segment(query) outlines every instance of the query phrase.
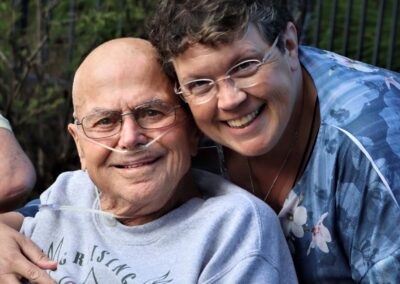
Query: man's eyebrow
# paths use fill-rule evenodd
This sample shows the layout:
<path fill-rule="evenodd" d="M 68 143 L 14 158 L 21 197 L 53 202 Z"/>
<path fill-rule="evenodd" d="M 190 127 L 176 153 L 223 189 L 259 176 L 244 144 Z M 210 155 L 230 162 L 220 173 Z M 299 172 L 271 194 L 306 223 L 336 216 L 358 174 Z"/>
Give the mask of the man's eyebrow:
<path fill-rule="evenodd" d="M 151 106 L 155 104 L 172 104 L 172 103 L 165 100 L 163 100 L 157 97 L 153 97 L 155 98 L 150 99 L 139 104 L 132 108 L 130 109 L 134 109 L 138 107 L 144 107 Z"/>
<path fill-rule="evenodd" d="M 104 108 L 98 107 L 96 107 L 92 109 L 87 113 L 90 114 L 102 112 L 118 112 L 117 110 Z"/>
<path fill-rule="evenodd" d="M 142 103 L 137 106 L 147 105 L 155 103 L 169 103 L 163 100 L 158 98 L 159 97 L 155 97 L 151 99 L 143 102 L 144 103 Z"/>
<path fill-rule="evenodd" d="M 150 105 L 154 103 L 169 103 L 161 99 L 156 96 L 135 106 L 132 108 L 130 109 L 133 109 L 137 107 Z M 95 107 L 90 110 L 89 111 L 86 115 L 95 114 L 93 113 L 110 112 L 116 112 L 121 113 L 121 111 L 119 110 L 112 109 L 101 107 Z"/>

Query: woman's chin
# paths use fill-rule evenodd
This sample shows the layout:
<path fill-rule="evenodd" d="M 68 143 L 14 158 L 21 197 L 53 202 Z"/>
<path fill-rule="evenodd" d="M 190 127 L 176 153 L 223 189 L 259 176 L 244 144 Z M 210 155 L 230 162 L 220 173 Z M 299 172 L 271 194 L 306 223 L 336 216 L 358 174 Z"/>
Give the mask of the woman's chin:
<path fill-rule="evenodd" d="M 227 147 L 233 150 L 243 156 L 250 157 L 254 157 L 263 155 L 270 151 L 271 149 L 270 145 L 268 143 L 255 141 L 249 141 L 249 142 L 233 144 L 234 143 L 229 143 L 229 145 L 224 145 Z"/>

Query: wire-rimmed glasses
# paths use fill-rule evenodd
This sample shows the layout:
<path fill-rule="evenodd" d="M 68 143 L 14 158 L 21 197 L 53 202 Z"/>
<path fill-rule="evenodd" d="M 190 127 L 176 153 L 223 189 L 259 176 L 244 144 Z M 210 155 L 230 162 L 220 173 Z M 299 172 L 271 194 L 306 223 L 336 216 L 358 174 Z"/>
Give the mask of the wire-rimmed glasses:
<path fill-rule="evenodd" d="M 186 82 L 178 87 L 175 85 L 175 93 L 181 96 L 184 101 L 196 104 L 202 104 L 211 100 L 218 92 L 218 83 L 221 81 L 228 80 L 232 86 L 237 89 L 244 89 L 252 87 L 260 83 L 261 79 L 259 69 L 268 62 L 271 57 L 274 48 L 276 47 L 279 38 L 279 34 L 275 39 L 269 50 L 264 55 L 263 60 L 251 59 L 242 61 L 228 69 L 228 70 L 223 77 L 216 80 L 206 78 L 193 80 Z"/>
<path fill-rule="evenodd" d="M 180 105 L 175 105 L 159 100 L 154 100 L 135 107 L 131 112 L 123 113 L 111 110 L 97 111 L 86 116 L 80 121 L 76 118 L 74 123 L 81 126 L 85 135 L 89 138 L 95 139 L 106 138 L 119 134 L 122 128 L 123 121 L 123 117 L 128 115 L 133 117 L 138 126 L 144 129 L 155 129 L 164 128 L 170 126 L 175 122 L 176 116 L 176 109 L 182 106 Z"/>

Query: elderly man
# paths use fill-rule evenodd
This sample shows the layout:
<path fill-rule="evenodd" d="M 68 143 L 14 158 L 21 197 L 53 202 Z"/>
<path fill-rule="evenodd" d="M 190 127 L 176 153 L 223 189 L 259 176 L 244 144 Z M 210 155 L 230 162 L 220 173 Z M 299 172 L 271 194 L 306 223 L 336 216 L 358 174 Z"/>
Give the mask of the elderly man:
<path fill-rule="evenodd" d="M 8 211 L 18 207 L 23 203 L 32 189 L 36 181 L 36 175 L 35 170 L 31 162 L 20 146 L 13 133 L 10 124 L 7 119 L 0 115 L 0 176 L 1 174 L 0 183 L 0 212 Z"/>
<path fill-rule="evenodd" d="M 42 194 L 40 209 L 34 218 L 25 218 L 21 231 L 35 242 L 49 257 L 57 262 L 57 269 L 48 273 L 59 283 L 241 283 L 297 283 L 291 259 L 276 215 L 263 202 L 216 176 L 205 172 L 191 170 L 191 156 L 196 155 L 198 134 L 190 116 L 173 93 L 171 84 L 162 72 L 155 50 L 144 40 L 124 38 L 108 42 L 95 49 L 84 61 L 75 75 L 73 93 L 75 122 L 67 127 L 75 141 L 81 161 L 82 171 L 63 173 L 51 187 Z M 0 260 L 0 281 L 16 280 L 11 272 L 45 284 L 49 279 L 32 266 L 26 271 L 26 262 L 17 268 L 21 256 L 17 254 L 14 266 Z M 18 236 L 14 235 L 16 241 L 11 247 L 18 247 Z"/>

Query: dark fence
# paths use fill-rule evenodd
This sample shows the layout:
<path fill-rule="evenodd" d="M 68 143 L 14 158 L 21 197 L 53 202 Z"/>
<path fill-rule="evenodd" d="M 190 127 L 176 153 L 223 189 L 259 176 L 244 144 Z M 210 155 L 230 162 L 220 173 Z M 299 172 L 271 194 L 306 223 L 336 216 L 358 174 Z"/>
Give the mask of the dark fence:
<path fill-rule="evenodd" d="M 315 0 L 311 1 L 304 1 L 304 15 L 302 19 L 302 32 L 301 43 L 310 45 L 336 52 L 345 56 L 396 71 L 400 72 L 400 41 L 398 40 L 399 34 L 399 4 L 400 0 L 328 0 Z"/>

